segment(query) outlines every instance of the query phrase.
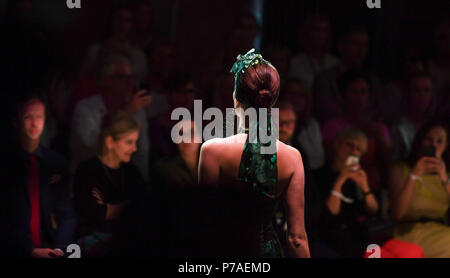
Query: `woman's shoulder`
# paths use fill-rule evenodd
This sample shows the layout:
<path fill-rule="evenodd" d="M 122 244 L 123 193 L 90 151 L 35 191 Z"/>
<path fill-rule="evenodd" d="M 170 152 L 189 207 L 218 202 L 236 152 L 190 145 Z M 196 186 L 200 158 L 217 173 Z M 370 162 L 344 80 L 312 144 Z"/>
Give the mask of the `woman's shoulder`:
<path fill-rule="evenodd" d="M 277 141 L 277 152 L 278 160 L 281 160 L 281 162 L 285 161 L 286 162 L 293 165 L 297 165 L 302 164 L 302 157 L 301 152 L 297 149 L 278 140 Z"/>
<path fill-rule="evenodd" d="M 202 152 L 216 153 L 225 154 L 222 152 L 232 149 L 242 148 L 246 141 L 246 134 L 239 134 L 224 138 L 217 138 L 211 139 L 203 143 L 202 148 Z M 296 160 L 301 160 L 301 155 L 299 151 L 295 148 L 282 142 L 277 139 L 276 141 L 277 147 L 277 155 L 285 156 L 289 159 Z"/>
<path fill-rule="evenodd" d="M 235 148 L 239 146 L 244 144 L 246 140 L 246 134 L 237 134 L 235 135 L 223 138 L 215 138 L 208 140 L 203 143 L 201 148 L 202 152 L 206 151 L 214 153 L 214 152 L 223 151 L 230 148 Z"/>

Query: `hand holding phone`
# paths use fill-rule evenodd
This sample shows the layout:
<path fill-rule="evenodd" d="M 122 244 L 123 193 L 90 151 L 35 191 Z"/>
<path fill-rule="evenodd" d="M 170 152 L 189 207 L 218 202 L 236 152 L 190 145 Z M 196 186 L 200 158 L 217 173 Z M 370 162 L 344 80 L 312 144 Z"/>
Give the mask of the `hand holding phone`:
<path fill-rule="evenodd" d="M 347 157 L 345 164 L 346 167 L 359 164 L 359 160 L 360 160 L 358 156 L 351 155 Z M 354 172 L 355 171 L 358 170 L 355 166 Z"/>
<path fill-rule="evenodd" d="M 436 148 L 432 145 L 427 145 L 422 147 L 421 157 L 436 157 Z"/>
<path fill-rule="evenodd" d="M 130 114 L 131 115 L 132 115 L 150 105 L 152 100 L 152 96 L 147 94 L 147 90 L 140 90 L 133 96 L 130 102 L 126 105 L 124 110 Z"/>

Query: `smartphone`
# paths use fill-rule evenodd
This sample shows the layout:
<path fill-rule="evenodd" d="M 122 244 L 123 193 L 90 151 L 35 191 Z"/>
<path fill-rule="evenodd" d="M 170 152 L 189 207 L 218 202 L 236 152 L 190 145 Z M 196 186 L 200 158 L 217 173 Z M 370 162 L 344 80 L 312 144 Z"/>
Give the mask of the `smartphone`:
<path fill-rule="evenodd" d="M 359 157 L 357 156 L 352 155 L 348 156 L 346 160 L 345 165 L 348 166 L 359 164 Z M 352 170 L 356 171 L 357 169 L 356 167 Z"/>
<path fill-rule="evenodd" d="M 354 165 L 359 163 L 359 157 L 353 155 L 349 155 L 351 156 L 348 156 L 346 160 L 345 165 L 348 166 Z"/>
<path fill-rule="evenodd" d="M 436 151 L 435 147 L 431 145 L 427 145 L 422 148 L 422 152 L 421 157 L 435 157 L 436 155 Z"/>

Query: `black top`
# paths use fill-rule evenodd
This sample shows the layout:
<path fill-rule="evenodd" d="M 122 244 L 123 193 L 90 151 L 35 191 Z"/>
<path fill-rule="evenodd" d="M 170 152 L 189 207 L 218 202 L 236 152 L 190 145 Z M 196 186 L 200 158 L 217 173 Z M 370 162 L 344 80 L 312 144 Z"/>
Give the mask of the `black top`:
<path fill-rule="evenodd" d="M 92 195 L 92 190 L 94 187 L 98 188 L 102 195 L 104 203 L 117 204 L 127 201 L 133 201 L 144 195 L 145 189 L 143 180 L 136 167 L 132 163 L 123 164 L 117 169 L 112 169 L 104 165 L 97 157 L 94 157 L 80 164 L 77 170 L 74 181 L 74 193 L 76 208 L 79 218 L 78 231 L 78 235 L 81 236 L 97 232 L 111 233 L 120 221 L 120 219 L 116 219 L 112 221 L 105 221 L 106 211 L 106 206 L 97 203 L 97 201 Z"/>
<path fill-rule="evenodd" d="M 365 203 L 364 198 L 357 186 L 353 181 L 347 180 L 342 187 L 342 193 L 345 197 L 353 199 L 354 203 L 347 203 L 341 200 L 341 209 L 339 214 L 335 215 L 331 214 L 329 210 L 326 206 L 326 201 L 330 195 L 335 181 L 338 177 L 339 173 L 333 171 L 329 162 L 315 172 L 315 179 L 319 190 L 320 200 L 323 208 L 320 223 L 320 240 L 324 242 L 344 256 L 360 256 L 359 252 L 367 239 L 367 231 L 365 225 L 365 221 L 368 215 L 365 209 Z"/>

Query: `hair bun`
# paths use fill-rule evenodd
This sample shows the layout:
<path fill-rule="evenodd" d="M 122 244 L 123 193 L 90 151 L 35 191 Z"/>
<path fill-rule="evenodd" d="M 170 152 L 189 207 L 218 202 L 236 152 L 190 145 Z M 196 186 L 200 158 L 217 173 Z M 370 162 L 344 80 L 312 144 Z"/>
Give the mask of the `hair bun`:
<path fill-rule="evenodd" d="M 256 97 L 255 102 L 256 106 L 260 108 L 268 108 L 272 106 L 274 102 L 274 97 L 273 93 L 270 90 L 264 89 L 261 90 L 260 89 Z"/>

